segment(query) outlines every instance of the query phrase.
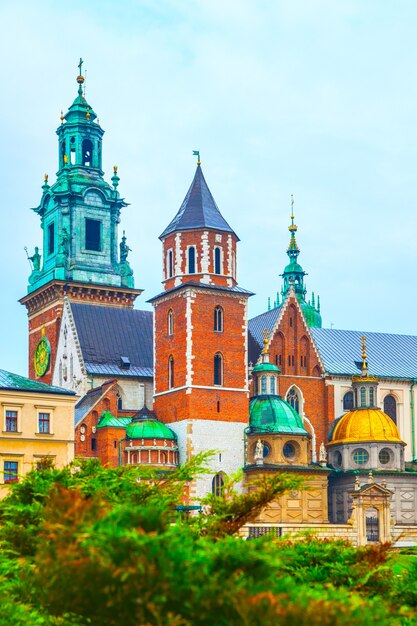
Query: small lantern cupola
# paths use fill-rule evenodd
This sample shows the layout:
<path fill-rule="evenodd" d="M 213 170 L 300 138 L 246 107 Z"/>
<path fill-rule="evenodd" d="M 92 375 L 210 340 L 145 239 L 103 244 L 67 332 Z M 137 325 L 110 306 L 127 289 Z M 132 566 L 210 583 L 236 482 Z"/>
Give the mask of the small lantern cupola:
<path fill-rule="evenodd" d="M 96 171 L 96 175 L 103 175 L 102 169 L 102 158 L 101 143 L 104 132 L 97 120 L 97 115 L 86 101 L 83 89 L 85 78 L 82 74 L 82 59 L 80 59 L 79 68 L 79 74 L 76 79 L 79 86 L 77 96 L 66 114 L 61 116 L 61 124 L 57 130 L 59 141 L 59 168 L 58 175 L 66 168 L 86 168 Z"/>
<path fill-rule="evenodd" d="M 362 345 L 362 357 L 361 374 L 357 376 L 352 376 L 352 382 L 354 398 L 354 409 L 360 410 L 361 409 L 376 408 L 378 378 L 369 375 L 367 362 L 366 337 L 362 335 L 361 339 Z"/>

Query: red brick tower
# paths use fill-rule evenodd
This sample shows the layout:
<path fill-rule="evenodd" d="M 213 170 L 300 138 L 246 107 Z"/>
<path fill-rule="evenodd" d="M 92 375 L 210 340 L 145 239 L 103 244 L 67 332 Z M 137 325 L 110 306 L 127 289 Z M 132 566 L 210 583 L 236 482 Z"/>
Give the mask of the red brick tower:
<path fill-rule="evenodd" d="M 208 449 L 220 449 L 212 470 L 218 473 L 216 480 L 221 480 L 221 471 L 229 473 L 243 464 L 243 431 L 248 419 L 247 342 L 247 300 L 251 294 L 237 286 L 236 273 L 236 248 L 238 237 L 221 215 L 204 178 L 199 162 L 192 184 L 178 213 L 160 237 L 163 244 L 163 278 L 164 292 L 152 299 L 155 311 L 155 356 L 154 409 L 160 420 L 168 424 L 178 433 L 181 460 L 198 451 Z M 207 491 L 211 484 L 204 484 L 199 491 Z"/>

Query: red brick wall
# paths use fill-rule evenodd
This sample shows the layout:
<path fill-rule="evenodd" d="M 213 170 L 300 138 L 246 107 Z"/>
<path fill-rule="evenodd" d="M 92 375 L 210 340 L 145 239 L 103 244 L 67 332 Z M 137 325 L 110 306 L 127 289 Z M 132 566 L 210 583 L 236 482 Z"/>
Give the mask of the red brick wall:
<path fill-rule="evenodd" d="M 159 419 L 165 422 L 177 421 L 188 418 L 246 422 L 248 418 L 248 394 L 244 391 L 246 384 L 245 341 L 245 303 L 239 298 L 210 292 L 196 293 L 193 297 L 191 317 L 192 329 L 192 364 L 193 372 L 192 385 L 207 387 L 214 387 L 213 369 L 215 353 L 222 353 L 224 369 L 223 385 L 210 389 L 193 389 L 188 395 L 185 389 L 171 392 L 161 396 L 156 395 L 154 407 Z M 186 327 L 186 299 L 182 292 L 173 294 L 169 300 L 155 303 L 155 362 L 155 386 L 157 394 L 168 390 L 168 360 L 170 355 L 174 356 L 175 370 L 175 388 L 186 385 L 186 352 L 187 348 Z M 214 309 L 217 305 L 223 307 L 223 332 L 214 332 Z M 174 314 L 174 334 L 170 337 L 167 332 L 168 312 L 171 308 Z M 227 391 L 222 387 L 238 389 L 243 391 Z"/>
<path fill-rule="evenodd" d="M 223 286 L 228 286 L 227 278 L 229 261 L 229 252 L 228 239 L 229 233 L 222 233 L 209 230 L 197 230 L 195 231 L 181 231 L 181 248 L 182 252 L 181 273 L 185 274 L 187 270 L 187 247 L 193 245 L 196 249 L 196 273 L 191 275 L 187 275 L 183 277 L 183 282 L 190 280 L 200 281 L 202 274 L 202 266 L 201 261 L 203 253 L 202 233 L 207 232 L 208 236 L 207 240 L 209 248 L 209 259 L 208 272 L 211 276 L 212 283 Z M 176 256 L 176 233 L 171 233 L 163 242 L 163 276 L 167 271 L 167 250 L 173 249 L 173 267 L 175 276 Z M 222 249 L 223 267 L 223 275 L 218 275 L 214 273 L 214 247 L 218 247 Z M 164 287 L 167 291 L 175 286 L 174 277 L 164 281 Z M 236 238 L 232 234 L 232 254 L 236 259 Z M 216 234 L 221 235 L 221 241 L 216 241 Z M 232 259 L 230 259 L 231 265 L 233 269 Z M 233 284 L 236 284 L 236 280 L 233 280 Z"/>
<path fill-rule="evenodd" d="M 301 392 L 304 403 L 303 407 L 305 416 L 310 420 L 315 430 L 316 435 L 317 449 L 322 441 L 327 442 L 329 427 L 334 418 L 334 392 L 332 386 L 327 386 L 322 376 L 322 369 L 313 343 L 309 336 L 307 328 L 294 297 L 290 297 L 282 318 L 276 331 L 270 341 L 269 355 L 271 363 L 278 365 L 281 371 L 279 382 L 279 394 L 285 398 L 288 391 L 293 385 L 297 386 Z"/>
<path fill-rule="evenodd" d="M 49 367 L 46 373 L 38 380 L 51 385 L 53 373 L 62 316 L 62 311 L 63 305 L 61 301 L 48 309 L 39 313 L 30 319 L 28 323 L 29 335 L 29 344 L 28 367 L 29 378 L 36 379 L 34 367 L 34 354 L 36 346 L 42 336 L 42 330 L 44 327 L 45 335 L 49 342 L 51 347 L 51 353 Z"/>

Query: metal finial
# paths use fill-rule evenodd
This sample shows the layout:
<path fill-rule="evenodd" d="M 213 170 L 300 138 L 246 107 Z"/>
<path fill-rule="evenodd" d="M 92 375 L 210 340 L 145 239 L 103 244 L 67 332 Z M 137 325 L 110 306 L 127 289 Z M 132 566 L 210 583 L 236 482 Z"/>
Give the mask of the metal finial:
<path fill-rule="evenodd" d="M 267 354 L 268 352 L 268 346 L 269 334 L 270 334 L 268 329 L 264 329 L 262 332 L 263 337 L 264 335 L 263 344 L 264 344 L 263 349 L 263 354 Z"/>
<path fill-rule="evenodd" d="M 79 71 L 79 74 L 76 79 L 79 86 L 78 92 L 79 96 L 83 96 L 82 84 L 84 83 L 84 77 L 82 74 L 82 70 L 83 60 L 84 59 L 80 58 L 80 61 L 77 67 L 78 67 Z"/>
<path fill-rule="evenodd" d="M 367 376 L 367 353 L 366 344 L 367 338 L 364 336 L 360 337 L 362 344 L 362 374 L 363 376 Z"/>
<path fill-rule="evenodd" d="M 60 121 L 61 119 L 61 124 L 63 124 L 64 120 L 65 119 L 63 114 L 63 110 L 61 110 Z"/>
<path fill-rule="evenodd" d="M 289 227 L 289 230 L 294 238 L 294 242 L 295 244 L 295 239 L 294 234 L 297 230 L 297 227 L 295 223 L 294 222 L 294 197 L 292 193 L 291 196 L 291 223 Z"/>
<path fill-rule="evenodd" d="M 194 150 L 193 153 L 194 156 L 197 156 L 197 165 L 201 165 L 200 154 L 199 150 Z"/>
<path fill-rule="evenodd" d="M 44 176 L 44 182 L 47 183 L 48 183 L 48 174 L 45 173 Z"/>

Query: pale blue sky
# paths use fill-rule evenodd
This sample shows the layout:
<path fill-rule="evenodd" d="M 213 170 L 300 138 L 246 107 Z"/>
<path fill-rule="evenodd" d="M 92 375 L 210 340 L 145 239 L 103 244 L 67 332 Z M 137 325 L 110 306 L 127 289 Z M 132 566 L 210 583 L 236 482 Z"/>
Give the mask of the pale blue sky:
<path fill-rule="evenodd" d="M 29 208 L 38 205 L 45 171 L 53 182 L 57 168 L 57 135 L 61 107 L 65 112 L 76 95 L 76 66 L 81 55 L 87 69 L 87 97 L 105 130 L 103 163 L 109 180 L 113 164 L 119 165 L 120 192 L 131 205 L 123 211 L 121 228 L 126 229 L 137 286 L 146 290 L 137 303 L 138 308 L 161 289 L 161 245 L 157 238 L 179 208 L 195 171 L 192 149 L 200 149 L 205 176 L 222 213 L 240 237 L 238 271 L 240 285 L 257 293 L 250 302 L 250 316 L 265 311 L 268 297 L 281 287 L 280 275 L 287 259 L 290 194 L 294 192 L 300 261 L 307 273 L 307 288 L 321 295 L 324 326 L 415 334 L 416 199 L 417 131 L 417 3 L 411 0 L 243 0 L 73 1 L 69 3 L 0 0 L 2 95 L 0 102 L 1 253 L 0 274 L 2 291 L 0 368 L 27 373 L 27 338 L 26 311 L 16 301 L 25 294 L 29 267 L 23 248 L 42 244 L 39 219 Z"/>

